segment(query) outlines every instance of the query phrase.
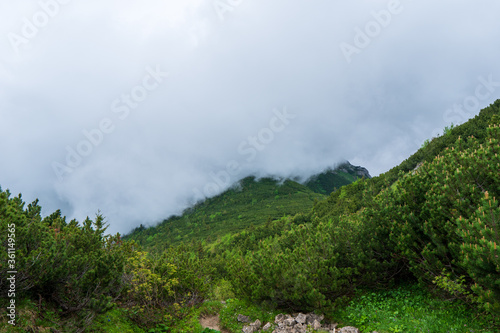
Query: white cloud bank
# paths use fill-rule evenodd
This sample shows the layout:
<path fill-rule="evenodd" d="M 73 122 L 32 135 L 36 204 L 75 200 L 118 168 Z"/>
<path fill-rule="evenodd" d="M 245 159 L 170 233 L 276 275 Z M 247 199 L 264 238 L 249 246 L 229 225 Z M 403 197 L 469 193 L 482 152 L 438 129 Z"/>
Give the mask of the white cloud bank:
<path fill-rule="evenodd" d="M 183 1 L 135 0 L 116 1 L 43 0 L 0 4 L 0 100 L 0 186 L 22 193 L 27 201 L 39 198 L 46 214 L 60 207 L 66 215 L 80 219 L 94 215 L 99 208 L 110 224 L 109 232 L 126 232 L 140 223 L 152 224 L 180 211 L 201 194 L 213 193 L 232 181 L 250 174 L 309 175 L 344 159 L 367 168 L 373 176 L 386 171 L 412 154 L 425 141 L 451 122 L 462 123 L 500 96 L 500 20 L 500 3 L 492 0 L 473 3 L 466 1 L 326 1 L 201 0 Z"/>

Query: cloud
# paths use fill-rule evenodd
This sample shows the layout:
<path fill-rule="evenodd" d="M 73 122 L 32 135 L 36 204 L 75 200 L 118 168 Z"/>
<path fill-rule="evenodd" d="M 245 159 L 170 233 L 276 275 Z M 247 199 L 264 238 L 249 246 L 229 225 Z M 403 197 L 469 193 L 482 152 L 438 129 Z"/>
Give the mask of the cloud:
<path fill-rule="evenodd" d="M 498 14 L 500 4 L 491 0 L 472 5 L 465 1 L 367 1 L 347 2 L 322 0 L 313 2 L 223 0 L 217 1 L 84 1 L 41 0 L 37 2 L 1 4 L 0 12 L 0 129 L 0 186 L 22 193 L 27 201 L 39 197 L 46 214 L 60 207 L 69 218 L 92 216 L 99 210 L 107 217 L 111 232 L 126 232 L 140 223 L 152 224 L 181 211 L 201 195 L 223 190 L 232 181 L 250 174 L 306 177 L 344 159 L 366 167 L 372 175 L 381 174 L 411 155 L 426 140 L 453 120 L 467 121 L 454 107 L 474 95 L 481 78 L 500 81 L 497 62 L 500 51 Z M 493 90 L 463 114 L 472 116 L 500 96 L 500 87 L 493 85 Z M 285 110 L 294 115 L 281 131 L 271 124 L 277 112 Z M 347 57 L 340 46 L 348 44 L 359 50 Z M 169 72 L 157 82 L 151 75 L 151 71 Z M 61 169 L 62 177 L 54 170 L 54 162 L 70 169 Z"/>

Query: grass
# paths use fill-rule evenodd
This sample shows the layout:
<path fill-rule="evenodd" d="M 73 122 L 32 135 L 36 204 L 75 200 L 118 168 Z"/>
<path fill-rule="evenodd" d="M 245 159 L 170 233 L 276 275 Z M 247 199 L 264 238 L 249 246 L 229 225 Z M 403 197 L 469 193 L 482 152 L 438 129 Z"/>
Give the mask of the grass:
<path fill-rule="evenodd" d="M 343 309 L 330 315 L 344 324 L 357 327 L 363 332 L 370 332 L 375 331 L 382 333 L 403 332 L 407 333 L 418 332 L 442 333 L 455 332 L 489 332 L 493 333 L 499 331 L 499 327 L 495 328 L 490 318 L 484 316 L 478 317 L 480 315 L 459 301 L 448 301 L 435 298 L 416 285 L 406 285 L 392 290 L 379 292 L 365 291 L 360 293 Z"/>
<path fill-rule="evenodd" d="M 199 318 L 205 316 L 215 315 L 219 313 L 223 306 L 221 302 L 215 301 L 204 302 L 199 307 L 186 308 L 184 309 L 183 318 L 172 323 L 159 325 L 155 328 L 147 330 L 143 330 L 139 328 L 134 324 L 128 321 L 123 313 L 118 309 L 110 311 L 98 317 L 96 321 L 88 331 L 91 332 L 106 332 L 117 333 L 121 332 L 130 333 L 200 333 L 211 333 L 218 332 L 214 330 L 210 331 L 202 327 L 199 322 Z"/>
<path fill-rule="evenodd" d="M 135 324 L 128 319 L 121 309 L 114 309 L 103 314 L 97 316 L 91 327 L 87 330 L 90 332 L 99 332 L 120 333 L 140 333 L 147 332 L 139 328 L 136 324 Z"/>
<path fill-rule="evenodd" d="M 282 217 L 308 211 L 313 207 L 315 200 L 322 200 L 325 196 L 314 192 L 305 186 L 290 180 L 281 183 L 276 180 L 268 178 L 257 180 L 253 177 L 249 177 L 242 180 L 239 188 L 232 188 L 217 196 L 206 200 L 187 210 L 180 216 L 173 216 L 154 227 L 147 228 L 141 227 L 137 228 L 123 238 L 136 241 L 149 251 L 156 250 L 161 252 L 167 245 L 176 245 L 194 240 L 210 243 L 222 238 L 226 235 L 238 233 L 251 226 L 258 226 Z"/>
<path fill-rule="evenodd" d="M 249 317 L 252 322 L 259 318 L 263 326 L 268 322 L 274 323 L 274 319 L 276 315 L 283 312 L 275 310 L 269 309 L 263 306 L 259 306 L 239 299 L 228 299 L 220 312 L 220 319 L 221 327 L 231 332 L 241 332 L 244 324 L 237 321 L 238 313 Z"/>
<path fill-rule="evenodd" d="M 341 187 L 352 183 L 362 177 L 356 174 L 356 170 L 358 167 L 347 165 L 340 165 L 339 168 L 347 169 L 346 172 L 338 170 L 328 170 L 320 174 L 313 176 L 305 185 L 313 191 L 317 193 L 328 195 Z"/>
<path fill-rule="evenodd" d="M 454 332 L 473 333 L 492 333 L 500 331 L 499 325 L 495 326 L 493 319 L 470 308 L 460 301 L 448 301 L 436 298 L 416 285 L 404 285 L 387 291 L 362 290 L 342 309 L 325 314 L 327 319 L 340 323 L 339 327 L 348 326 L 355 326 L 363 332 L 393 333 L 400 332 L 410 333 L 417 332 L 442 333 Z M 238 313 L 249 316 L 252 322 L 259 318 L 263 325 L 268 322 L 273 323 L 277 314 L 287 312 L 268 308 L 263 305 L 251 303 L 240 299 L 232 298 L 223 303 L 218 300 L 204 302 L 200 306 L 186 309 L 182 319 L 177 321 L 169 327 L 160 325 L 154 329 L 144 330 L 128 319 L 121 309 L 116 308 L 96 317 L 95 322 L 85 331 L 89 332 L 132 333 L 216 333 L 217 331 L 205 329 L 199 323 L 199 317 L 220 314 L 220 325 L 224 330 L 235 333 L 240 332 L 245 324 L 237 322 Z M 0 332 L 23 332 L 35 330 L 49 332 L 54 322 L 61 322 L 57 312 L 46 308 L 42 317 L 38 313 L 36 304 L 27 300 L 20 300 L 18 310 L 19 315 L 16 328 L 7 326 L 5 321 L 0 322 L 0 326 L 5 326 Z"/>

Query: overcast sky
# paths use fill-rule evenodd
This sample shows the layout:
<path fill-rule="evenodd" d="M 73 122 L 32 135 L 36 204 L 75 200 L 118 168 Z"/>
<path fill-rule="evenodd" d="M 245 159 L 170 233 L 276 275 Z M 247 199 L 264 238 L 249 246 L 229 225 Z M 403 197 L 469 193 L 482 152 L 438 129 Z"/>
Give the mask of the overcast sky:
<path fill-rule="evenodd" d="M 108 231 L 126 233 L 139 224 L 151 225 L 184 209 L 194 201 L 219 192 L 248 174 L 308 177 L 344 159 L 367 168 L 373 177 L 388 170 L 413 154 L 426 139 L 438 135 L 446 125 L 463 123 L 500 96 L 500 2 L 492 0 L 473 1 L 447 0 L 441 1 L 239 0 L 28 0 L 0 2 L 0 186 L 31 201 L 39 197 L 45 216 L 59 208 L 70 218 L 93 217 L 99 209 L 110 224 Z"/>

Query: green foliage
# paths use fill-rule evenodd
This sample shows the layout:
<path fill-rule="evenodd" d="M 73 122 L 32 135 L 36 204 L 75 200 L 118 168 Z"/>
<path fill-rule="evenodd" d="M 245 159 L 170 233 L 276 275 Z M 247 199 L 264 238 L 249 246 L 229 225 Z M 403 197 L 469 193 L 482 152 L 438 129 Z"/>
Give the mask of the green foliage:
<path fill-rule="evenodd" d="M 489 212 L 486 230 L 468 231 L 459 218 L 473 216 L 481 203 L 485 190 L 497 195 L 500 188 L 498 150 L 498 128 L 493 126 L 486 130 L 478 128 L 478 124 L 487 123 L 499 105 L 498 101 L 473 121 L 460 126 L 446 128 L 444 137 L 436 139 L 426 150 L 420 152 L 421 156 L 434 156 L 430 162 L 425 162 L 416 170 L 400 171 L 398 182 L 391 182 L 391 174 L 367 180 L 359 180 L 331 194 L 327 200 L 316 203 L 311 212 L 266 223 L 267 231 L 258 227 L 232 236 L 214 248 L 224 262 L 231 262 L 231 267 L 225 270 L 237 294 L 254 301 L 300 310 L 327 307 L 352 294 L 358 286 L 386 286 L 392 279 L 407 280 L 416 277 L 425 285 L 438 285 L 447 296 L 480 302 L 491 311 L 495 311 L 499 299 L 497 292 L 496 236 L 494 232 L 497 219 L 497 210 L 494 200 L 482 209 Z M 478 131 L 479 137 L 461 138 L 455 134 L 473 129 Z M 470 235 L 468 251 L 475 250 L 468 256 L 462 229 Z M 444 269 L 452 275 L 442 275 Z M 435 154 L 437 146 L 441 155 Z"/>
<path fill-rule="evenodd" d="M 177 268 L 163 257 L 157 258 L 146 258 L 147 253 L 138 251 L 128 258 L 123 278 L 127 287 L 127 294 L 126 299 L 129 316 L 135 321 L 146 325 L 151 322 L 155 323 L 162 320 L 157 318 L 157 308 L 169 306 L 173 301 L 173 297 L 174 293 L 173 288 L 179 284 L 178 279 L 174 277 Z"/>
<path fill-rule="evenodd" d="M 106 226 L 103 217 L 98 214 L 94 220 L 86 219 L 81 226 L 76 220 L 67 223 L 58 210 L 42 220 L 40 213 L 41 209 L 36 201 L 25 208 L 20 196 L 11 198 L 9 192 L 0 191 L 0 221 L 1 243 L 7 248 L 7 236 L 15 234 L 16 262 L 16 300 L 34 300 L 38 305 L 36 312 L 46 318 L 53 318 L 54 323 L 41 323 L 55 329 L 63 327 L 65 332 L 81 332 L 89 327 L 95 317 L 118 306 L 122 307 L 127 316 L 143 327 L 149 329 L 180 318 L 186 313 L 186 309 L 201 302 L 206 296 L 210 288 L 212 270 L 210 264 L 206 262 L 201 244 L 197 247 L 185 247 L 171 248 L 161 254 L 149 255 L 145 252 L 141 252 L 133 242 L 123 242 L 119 235 L 105 235 Z M 1 251 L 0 256 L 0 276 L 5 277 L 10 269 L 8 265 L 8 251 Z M 8 290 L 7 279 L 3 277 L 0 281 L 0 290 L 5 296 Z M 34 319 L 25 325 L 36 325 Z M 1 298 L 0 303 L 5 306 L 5 298 Z"/>
<path fill-rule="evenodd" d="M 21 197 L 12 197 L 8 191 L 0 191 L 0 240 L 4 247 L 8 247 L 7 236 L 15 224 L 16 244 L 16 299 L 20 300 L 19 332 L 50 329 L 68 332 L 101 332 L 113 322 L 124 332 L 152 331 L 203 332 L 198 317 L 219 312 L 222 326 L 233 331 L 242 330 L 235 318 L 240 312 L 265 321 L 272 321 L 275 307 L 303 311 L 337 309 L 358 294 L 342 314 L 344 322 L 381 332 L 444 331 L 464 332 L 499 325 L 487 313 L 497 316 L 500 312 L 499 224 L 500 216 L 500 146 L 499 99 L 466 124 L 445 128 L 444 135 L 432 140 L 399 166 L 378 177 L 358 180 L 330 194 L 328 199 L 291 180 L 281 184 L 271 179 L 244 178 L 239 189 L 234 188 L 152 228 L 138 227 L 128 238 L 145 245 L 146 253 L 134 242 L 123 241 L 119 235 L 105 235 L 106 225 L 101 214 L 93 220 L 67 222 L 59 210 L 42 219 L 37 201 L 26 206 Z M 407 288 L 387 289 L 397 282 L 415 280 L 432 290 L 432 297 L 421 289 Z M 8 251 L 0 252 L 0 277 L 8 271 Z M 468 304 L 476 307 L 480 320 L 470 318 Z M 209 297 L 219 300 L 231 298 L 224 307 L 220 302 L 201 303 Z M 8 288 L 5 278 L 0 280 L 0 293 L 5 294 Z M 6 300 L 1 298 L 0 304 L 3 308 Z"/>
<path fill-rule="evenodd" d="M 452 274 L 443 270 L 442 274 L 434 278 L 433 283 L 437 285 L 440 289 L 445 290 L 447 294 L 451 296 L 451 299 L 460 299 L 468 301 L 475 301 L 468 289 L 466 285 L 466 281 L 465 276 L 461 276 L 457 278 L 453 278 Z"/>
<path fill-rule="evenodd" d="M 251 321 L 258 319 L 264 324 L 268 322 L 274 323 L 274 317 L 281 312 L 263 305 L 259 306 L 247 301 L 239 299 L 229 299 L 226 303 L 220 310 L 220 324 L 221 328 L 228 330 L 231 332 L 241 332 L 244 324 L 237 321 L 238 314 L 248 315 Z"/>
<path fill-rule="evenodd" d="M 500 241 L 495 230 L 498 226 L 498 206 L 495 198 L 487 199 L 489 194 L 498 197 L 500 193 L 500 161 L 499 152 L 500 126 L 491 126 L 488 131 L 488 135 L 482 144 L 476 139 L 470 138 L 466 141 L 459 138 L 454 146 L 444 152 L 430 163 L 425 163 L 417 172 L 405 175 L 400 181 L 400 186 L 395 190 L 382 192 L 379 199 L 379 211 L 385 212 L 380 218 L 381 229 L 391 230 L 389 236 L 401 258 L 407 261 L 411 271 L 423 282 L 430 283 L 445 269 L 453 271 L 453 279 L 465 276 L 469 288 L 473 289 L 479 297 L 479 301 L 492 310 L 498 311 L 500 299 L 495 282 L 499 272 L 496 257 L 496 243 Z"/>
<path fill-rule="evenodd" d="M 37 200 L 25 208 L 21 196 L 10 198 L 10 192 L 0 192 L 0 223 L 1 243 L 7 248 L 7 235 L 15 233 L 16 263 L 16 295 L 37 298 L 54 303 L 61 311 L 60 315 L 70 320 L 72 328 L 68 326 L 68 331 L 75 330 L 79 327 L 88 325 L 96 314 L 110 309 L 113 305 L 113 300 L 120 294 L 122 270 L 125 262 L 125 252 L 127 247 L 122 244 L 119 235 L 104 235 L 106 228 L 102 215 L 97 215 L 95 220 L 86 219 L 81 226 L 75 219 L 68 224 L 58 211 L 42 220 L 40 213 L 41 209 Z M 3 250 L 0 254 L 0 276 L 6 276 L 8 259 L 8 252 Z M 5 296 L 7 289 L 6 279 L 1 278 L 0 290 Z"/>
<path fill-rule="evenodd" d="M 330 306 L 332 302 L 350 294 L 360 285 L 372 285 L 379 280 L 386 280 L 393 270 L 392 263 L 381 260 L 372 250 L 370 238 L 371 229 L 361 223 L 357 214 L 335 220 L 322 221 L 315 225 L 309 223 L 291 226 L 290 230 L 279 235 L 260 241 L 257 249 L 244 255 L 236 253 L 230 260 L 234 263 L 229 270 L 233 285 L 238 293 L 256 301 L 264 301 L 276 306 L 301 310 L 312 310 Z"/>
<path fill-rule="evenodd" d="M 362 178 L 358 172 L 364 172 L 364 169 L 360 167 L 354 166 L 347 162 L 341 164 L 334 169 L 328 170 L 320 174 L 314 176 L 305 183 L 306 186 L 315 192 L 328 195 L 344 186 L 352 183 L 357 180 Z"/>
<path fill-rule="evenodd" d="M 422 143 L 421 149 L 423 149 L 427 148 L 430 143 L 430 140 L 428 139 L 426 139 L 423 144 Z"/>
<path fill-rule="evenodd" d="M 497 332 L 492 326 L 492 318 L 487 316 L 480 319 L 476 318 L 479 314 L 461 301 L 452 301 L 437 299 L 416 285 L 406 285 L 386 291 L 360 290 L 348 305 L 335 312 L 327 314 L 344 325 L 351 325 L 357 327 L 363 332 L 416 332 L 434 332 L 438 333 L 457 332 Z"/>
<path fill-rule="evenodd" d="M 405 173 L 413 170 L 420 162 L 430 162 L 448 147 L 451 147 L 457 140 L 460 137 L 466 140 L 473 135 L 480 142 L 484 141 L 487 135 L 487 131 L 488 125 L 493 121 L 494 117 L 498 117 L 500 110 L 500 99 L 489 106 L 483 109 L 477 116 L 461 125 L 455 126 L 447 135 L 432 139 L 427 146 L 422 148 L 400 164 L 379 177 L 375 177 L 375 182 L 379 182 L 380 189 L 391 184 L 398 179 L 401 172 Z"/>
<path fill-rule="evenodd" d="M 460 217 L 456 223 L 462 228 L 461 235 L 464 241 L 460 247 L 462 252 L 460 265 L 464 267 L 474 281 L 474 285 L 470 287 L 478 296 L 478 302 L 483 305 L 489 312 L 500 313 L 500 261 L 499 257 L 500 251 L 500 236 L 499 232 L 500 226 L 500 209 L 497 198 L 489 196 L 489 192 L 485 192 L 480 205 L 471 217 L 466 219 Z M 498 171 L 500 168 L 500 164 L 496 165 Z M 498 140 L 496 143 L 498 149 Z"/>
<path fill-rule="evenodd" d="M 148 333 L 166 333 L 170 332 L 170 328 L 164 324 L 159 324 L 153 329 L 148 330 Z"/>
<path fill-rule="evenodd" d="M 126 313 L 123 309 L 117 308 L 107 312 L 103 314 L 98 315 L 92 324 L 87 330 L 88 332 L 103 333 L 141 333 L 146 332 L 140 328 L 127 317 Z"/>
<path fill-rule="evenodd" d="M 453 123 L 452 122 L 450 126 L 445 126 L 444 130 L 443 131 L 443 136 L 447 136 L 452 134 L 451 133 L 454 127 L 455 127 Z"/>
<path fill-rule="evenodd" d="M 219 301 L 225 301 L 225 300 L 234 298 L 235 296 L 231 282 L 228 281 L 224 279 L 220 279 L 220 280 L 216 282 L 213 286 L 211 298 L 212 299 Z"/>
<path fill-rule="evenodd" d="M 180 246 L 173 248 L 169 248 L 161 254 L 154 253 L 148 256 L 146 252 L 135 252 L 128 258 L 123 277 L 127 293 L 124 297 L 123 304 L 129 317 L 143 327 L 153 327 L 165 322 L 169 323 L 177 321 L 189 314 L 188 308 L 201 302 L 208 294 L 211 284 L 212 269 L 210 264 L 204 257 L 203 251 L 200 247 L 200 252 L 192 252 L 188 246 Z"/>
<path fill-rule="evenodd" d="M 216 241 L 225 235 L 239 232 L 252 225 L 257 226 L 262 224 L 269 220 L 278 219 L 285 215 L 292 215 L 311 210 L 314 200 L 325 198 L 320 194 L 314 193 L 305 186 L 289 180 L 281 184 L 276 180 L 264 178 L 257 181 L 254 177 L 249 177 L 242 180 L 239 188 L 233 188 L 215 197 L 206 200 L 187 210 L 180 216 L 174 216 L 164 221 L 157 226 L 149 228 L 137 228 L 123 239 L 134 240 L 148 250 L 160 252 L 170 245 L 177 245 L 181 243 L 187 243 L 193 240 L 208 243 Z"/>

